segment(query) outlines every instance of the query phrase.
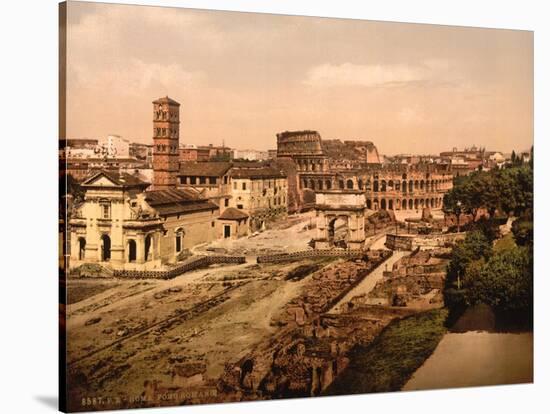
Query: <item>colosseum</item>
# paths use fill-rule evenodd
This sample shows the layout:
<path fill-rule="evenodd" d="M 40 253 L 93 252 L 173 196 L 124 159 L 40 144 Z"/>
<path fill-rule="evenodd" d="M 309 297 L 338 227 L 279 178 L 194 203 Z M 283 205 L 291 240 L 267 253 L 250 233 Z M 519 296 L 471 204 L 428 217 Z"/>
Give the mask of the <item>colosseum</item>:
<path fill-rule="evenodd" d="M 287 131 L 277 135 L 277 159 L 292 159 L 296 165 L 299 189 L 304 208 L 308 208 L 315 193 L 334 190 L 347 191 L 363 191 L 366 199 L 366 208 L 370 210 L 417 210 L 426 207 L 437 209 L 442 207 L 444 194 L 453 186 L 453 176 L 448 165 L 430 164 L 386 164 L 382 163 L 375 145 L 368 141 L 323 140 L 317 131 Z"/>

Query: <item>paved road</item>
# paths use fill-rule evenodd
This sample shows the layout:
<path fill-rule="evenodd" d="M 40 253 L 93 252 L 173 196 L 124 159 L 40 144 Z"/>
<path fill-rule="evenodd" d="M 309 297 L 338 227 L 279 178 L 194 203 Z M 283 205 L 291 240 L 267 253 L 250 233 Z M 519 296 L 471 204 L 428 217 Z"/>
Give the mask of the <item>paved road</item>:
<path fill-rule="evenodd" d="M 378 281 L 383 278 L 383 273 L 386 269 L 391 270 L 394 263 L 404 256 L 411 252 L 406 251 L 396 251 L 394 254 L 376 268 L 367 276 L 332 308 L 327 313 L 340 313 L 344 309 L 346 309 L 346 305 L 353 297 L 367 294 L 372 291 Z"/>

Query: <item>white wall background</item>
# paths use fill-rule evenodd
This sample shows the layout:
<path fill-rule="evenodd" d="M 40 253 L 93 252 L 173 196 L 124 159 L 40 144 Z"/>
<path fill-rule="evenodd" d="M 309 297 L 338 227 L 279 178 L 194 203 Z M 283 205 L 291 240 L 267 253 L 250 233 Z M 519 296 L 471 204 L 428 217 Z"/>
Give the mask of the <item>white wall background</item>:
<path fill-rule="evenodd" d="M 57 82 L 57 2 L 53 0 L 13 1 L 0 3 L 1 58 L 0 79 L 2 187 L 0 193 L 1 258 L 0 277 L 0 391 L 0 411 L 34 413 L 55 412 L 57 392 Z M 204 413 L 309 412 L 323 413 L 340 412 L 407 412 L 436 413 L 493 412 L 514 413 L 547 411 L 550 370 L 548 352 L 550 348 L 547 318 L 549 314 L 549 279 L 544 254 L 548 249 L 548 191 L 545 181 L 550 173 L 547 160 L 549 156 L 550 70 L 550 14 L 544 1 L 463 0 L 457 1 L 427 0 L 393 0 L 381 1 L 231 0 L 161 1 L 148 0 L 122 2 L 202 8 L 442 24 L 535 30 L 535 35 L 536 261 L 535 384 L 425 392 L 415 392 L 193 407 L 173 408 L 170 412 Z M 169 412 L 153 408 L 146 413 Z"/>

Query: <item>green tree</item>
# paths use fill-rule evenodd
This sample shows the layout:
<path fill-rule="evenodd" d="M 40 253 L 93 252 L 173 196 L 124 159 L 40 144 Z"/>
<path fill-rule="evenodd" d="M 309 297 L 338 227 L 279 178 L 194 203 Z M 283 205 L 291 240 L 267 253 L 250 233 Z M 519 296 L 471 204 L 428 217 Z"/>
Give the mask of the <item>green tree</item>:
<path fill-rule="evenodd" d="M 515 246 L 507 250 L 496 253 L 484 264 L 477 267 L 474 272 L 470 268 L 467 276 L 466 283 L 468 287 L 466 294 L 468 304 L 485 303 L 500 311 L 508 311 L 529 309 L 533 302 L 533 280 L 532 255 L 528 248 Z"/>
<path fill-rule="evenodd" d="M 449 287 L 457 285 L 458 278 L 464 278 L 467 268 L 470 263 L 480 259 L 487 259 L 491 254 L 492 247 L 490 242 L 482 231 L 477 230 L 467 233 L 465 240 L 458 242 L 453 248 L 447 270 L 447 284 Z"/>

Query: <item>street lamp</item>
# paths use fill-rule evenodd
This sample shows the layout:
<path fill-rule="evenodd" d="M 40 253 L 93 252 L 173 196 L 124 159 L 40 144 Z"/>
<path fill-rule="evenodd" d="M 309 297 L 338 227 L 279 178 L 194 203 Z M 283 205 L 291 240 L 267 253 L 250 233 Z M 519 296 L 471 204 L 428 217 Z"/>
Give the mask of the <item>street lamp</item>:
<path fill-rule="evenodd" d="M 456 204 L 456 208 L 455 212 L 457 216 L 457 232 L 460 233 L 460 223 L 461 205 L 462 205 L 461 201 L 457 201 Z"/>

